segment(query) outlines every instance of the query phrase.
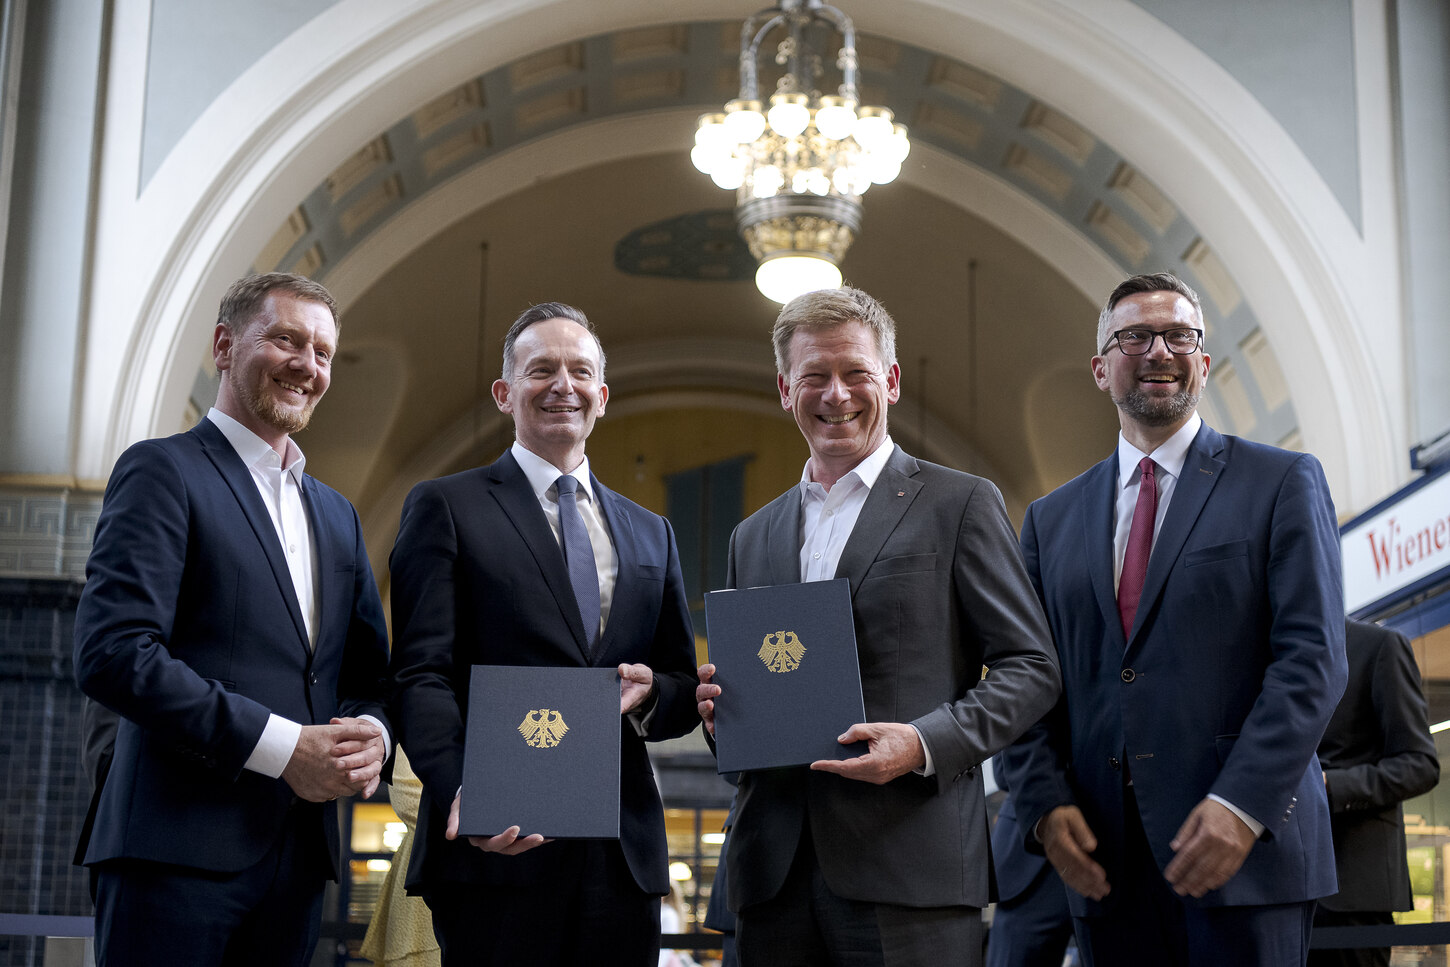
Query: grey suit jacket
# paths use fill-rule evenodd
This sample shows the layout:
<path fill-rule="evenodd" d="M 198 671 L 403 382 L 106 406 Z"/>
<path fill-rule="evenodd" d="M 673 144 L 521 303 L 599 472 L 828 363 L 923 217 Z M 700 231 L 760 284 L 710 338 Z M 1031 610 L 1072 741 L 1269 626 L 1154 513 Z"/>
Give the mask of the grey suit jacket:
<path fill-rule="evenodd" d="M 807 823 L 823 874 L 834 893 L 854 899 L 921 907 L 954 905 L 985 906 L 991 890 L 991 868 L 982 779 L 976 766 L 1032 725 L 1056 701 L 1060 678 L 1049 633 L 997 489 L 984 479 L 917 460 L 897 447 L 872 488 L 843 553 L 835 576 L 849 578 L 867 721 L 908 722 L 918 727 L 935 763 L 933 777 L 909 773 L 881 786 L 798 767 L 742 773 L 736 819 L 727 847 L 730 908 L 737 911 L 775 896 L 784 880 Z M 799 489 L 793 488 L 739 525 L 731 540 L 729 583 L 733 588 L 798 583 L 801 516 Z"/>

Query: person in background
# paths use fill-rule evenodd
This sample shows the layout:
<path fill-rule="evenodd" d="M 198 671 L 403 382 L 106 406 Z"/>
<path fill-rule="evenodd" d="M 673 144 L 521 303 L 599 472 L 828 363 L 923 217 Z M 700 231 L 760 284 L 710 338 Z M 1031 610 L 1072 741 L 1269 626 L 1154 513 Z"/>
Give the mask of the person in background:
<path fill-rule="evenodd" d="M 1348 619 L 1345 634 L 1350 681 L 1320 743 L 1318 753 L 1329 801 L 1339 893 L 1321 899 L 1315 914 L 1314 927 L 1391 925 L 1393 911 L 1412 910 L 1402 801 L 1429 791 L 1438 783 L 1440 771 L 1435 745 L 1428 728 L 1427 706 L 1418 669 L 1409 641 L 1401 633 L 1368 623 Z M 1387 967 L 1391 952 L 1387 946 L 1378 948 L 1314 949 L 1309 956 L 1310 967 Z"/>
<path fill-rule="evenodd" d="M 432 919 L 426 903 L 419 897 L 407 895 L 405 887 L 406 872 L 412 855 L 422 784 L 413 771 L 403 748 L 399 746 L 395 753 L 392 776 L 389 787 L 389 802 L 406 829 L 380 889 L 378 901 L 359 952 L 378 967 L 441 967 L 440 948 L 433 931 Z"/>
<path fill-rule="evenodd" d="M 998 897 L 988 936 L 985 967 L 1061 967 L 1073 936 L 1073 923 L 1065 888 L 1060 878 L 1042 853 L 1026 851 L 1014 804 L 1001 767 L 1000 755 L 992 757 L 993 773 L 999 791 L 1006 794 L 999 808 L 991 836 L 992 857 L 998 885 Z"/>

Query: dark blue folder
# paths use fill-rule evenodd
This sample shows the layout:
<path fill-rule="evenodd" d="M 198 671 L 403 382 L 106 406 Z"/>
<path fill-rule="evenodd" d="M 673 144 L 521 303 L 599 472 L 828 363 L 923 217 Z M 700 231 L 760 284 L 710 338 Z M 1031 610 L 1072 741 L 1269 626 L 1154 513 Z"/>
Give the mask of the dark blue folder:
<path fill-rule="evenodd" d="M 866 743 L 839 744 L 838 736 L 865 718 L 848 579 L 706 593 L 705 602 L 709 658 L 717 668 L 713 681 L 723 689 L 715 704 L 715 739 L 717 766 L 720 773 L 805 764 L 822 759 L 844 759 L 865 753 Z"/>
<path fill-rule="evenodd" d="M 476 666 L 472 669 L 460 814 L 460 835 L 493 836 L 517 824 L 523 836 L 538 833 L 553 839 L 617 839 L 619 835 L 619 788 L 621 732 L 620 689 L 616 668 Z"/>

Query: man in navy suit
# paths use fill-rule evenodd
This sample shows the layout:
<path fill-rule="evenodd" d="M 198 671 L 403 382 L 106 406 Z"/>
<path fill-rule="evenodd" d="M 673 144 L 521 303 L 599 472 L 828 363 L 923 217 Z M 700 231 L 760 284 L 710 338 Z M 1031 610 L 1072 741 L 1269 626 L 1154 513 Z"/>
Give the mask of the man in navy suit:
<path fill-rule="evenodd" d="M 401 740 L 424 788 L 407 887 L 429 902 L 445 965 L 579 963 L 653 965 L 659 953 L 660 897 L 669 891 L 663 812 L 644 742 L 681 736 L 695 727 L 693 635 L 673 533 L 667 521 L 605 488 L 590 472 L 584 444 L 608 400 L 602 347 L 582 311 L 548 302 L 523 312 L 505 337 L 502 377 L 492 387 L 497 406 L 514 420 L 517 442 L 494 464 L 420 484 L 408 495 L 390 562 L 392 576 L 394 708 Z M 620 840 L 547 842 L 530 830 L 530 816 L 491 838 L 457 836 L 470 670 L 474 664 L 617 668 L 621 681 Z"/>
<path fill-rule="evenodd" d="M 1085 964 L 1280 965 L 1305 962 L 1315 899 L 1336 889 L 1329 814 L 1315 749 L 1346 683 L 1342 589 L 1335 513 L 1321 468 L 1313 457 L 1222 435 L 1203 423 L 1196 411 L 1211 365 L 1202 347 L 1203 315 L 1195 292 L 1170 274 L 1130 277 L 1110 295 L 1100 316 L 1093 377 L 1118 407 L 1121 433 L 1116 454 L 1029 507 L 1021 536 L 1028 572 L 1042 600 L 1061 657 L 1063 700 L 1005 758 L 1028 846 L 1044 849 L 1067 885 Z"/>
<path fill-rule="evenodd" d="M 108 485 L 75 624 L 76 680 L 88 695 L 120 715 L 111 763 L 98 789 L 82 855 L 97 875 L 97 957 L 103 965 L 306 964 L 317 945 L 324 880 L 338 875 L 337 797 L 375 791 L 389 742 L 383 709 L 387 656 L 386 629 L 357 514 L 345 498 L 303 473 L 304 457 L 289 435 L 304 428 L 327 387 L 338 335 L 336 306 L 324 287 L 300 277 L 275 273 L 240 280 L 224 296 L 212 349 L 221 380 L 216 405 L 190 432 L 134 445 L 119 458 Z"/>

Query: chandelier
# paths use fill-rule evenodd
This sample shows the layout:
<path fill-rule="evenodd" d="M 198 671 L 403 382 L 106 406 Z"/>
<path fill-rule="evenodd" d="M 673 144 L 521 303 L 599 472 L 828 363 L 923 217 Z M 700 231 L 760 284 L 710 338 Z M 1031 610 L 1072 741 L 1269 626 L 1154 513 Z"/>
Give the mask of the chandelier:
<path fill-rule="evenodd" d="M 698 119 L 691 161 L 721 188 L 737 192 L 736 223 L 757 262 L 756 285 L 765 296 L 782 304 L 800 293 L 841 285 L 840 261 L 859 231 L 862 213 L 861 196 L 873 185 L 894 181 L 910 149 L 905 126 L 895 123 L 889 108 L 859 105 L 854 27 L 848 16 L 819 0 L 780 0 L 779 6 L 755 14 L 742 25 L 739 96 L 725 105 L 723 113 L 707 113 Z M 814 86 L 825 70 L 810 42 L 810 28 L 818 23 L 840 34 L 843 40 L 835 63 L 843 78 L 836 95 L 822 95 Z M 757 76 L 758 49 L 767 35 L 781 25 L 787 29 L 773 60 L 785 69 L 766 105 L 759 98 Z"/>

